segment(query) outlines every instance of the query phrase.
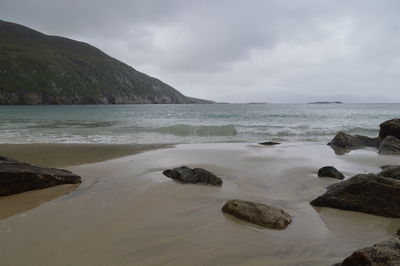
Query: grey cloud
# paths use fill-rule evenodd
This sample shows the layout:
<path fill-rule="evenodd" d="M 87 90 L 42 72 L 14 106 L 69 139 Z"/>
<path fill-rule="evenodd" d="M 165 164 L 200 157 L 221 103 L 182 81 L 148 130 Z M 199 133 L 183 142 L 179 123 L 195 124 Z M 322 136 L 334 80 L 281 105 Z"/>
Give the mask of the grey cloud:
<path fill-rule="evenodd" d="M 47 33 L 65 36 L 89 42 L 115 57 L 142 71 L 160 78 L 188 95 L 226 101 L 289 101 L 293 98 L 303 102 L 311 97 L 324 98 L 336 95 L 350 95 L 347 99 L 359 99 L 367 101 L 390 99 L 397 102 L 400 98 L 398 87 L 400 83 L 400 38 L 398 34 L 400 27 L 400 2 L 395 0 L 362 0 L 346 1 L 342 0 L 266 1 L 185 1 L 181 0 L 165 1 L 114 1 L 96 0 L 76 1 L 28 0 L 24 1 L 4 0 L 0 3 L 0 18 L 26 25 Z"/>

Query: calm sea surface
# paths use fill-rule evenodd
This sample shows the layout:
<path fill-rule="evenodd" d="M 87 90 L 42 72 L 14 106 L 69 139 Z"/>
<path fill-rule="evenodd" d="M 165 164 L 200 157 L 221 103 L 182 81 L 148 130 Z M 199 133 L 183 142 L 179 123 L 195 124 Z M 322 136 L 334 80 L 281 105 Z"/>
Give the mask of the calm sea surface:
<path fill-rule="evenodd" d="M 238 141 L 251 142 L 257 142 L 270 140 L 281 141 L 327 141 L 339 130 L 354 134 L 361 134 L 375 137 L 378 133 L 379 124 L 386 120 L 400 116 L 400 104 L 218 104 L 212 105 L 104 105 L 82 106 L 0 106 L 0 143 L 189 143 Z"/>

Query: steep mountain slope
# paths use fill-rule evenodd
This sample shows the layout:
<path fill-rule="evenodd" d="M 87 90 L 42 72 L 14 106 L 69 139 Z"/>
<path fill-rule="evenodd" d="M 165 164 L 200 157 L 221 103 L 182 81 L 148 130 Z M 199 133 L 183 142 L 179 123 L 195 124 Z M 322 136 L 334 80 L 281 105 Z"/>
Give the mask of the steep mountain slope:
<path fill-rule="evenodd" d="M 140 72 L 125 64 L 107 55 L 89 44 L 57 36 L 49 36 L 20 25 L 0 20 L 0 104 L 122 104 L 135 103 L 139 104 L 150 103 L 210 103 L 210 101 L 197 99 L 185 96 L 170 86 L 157 79 Z"/>

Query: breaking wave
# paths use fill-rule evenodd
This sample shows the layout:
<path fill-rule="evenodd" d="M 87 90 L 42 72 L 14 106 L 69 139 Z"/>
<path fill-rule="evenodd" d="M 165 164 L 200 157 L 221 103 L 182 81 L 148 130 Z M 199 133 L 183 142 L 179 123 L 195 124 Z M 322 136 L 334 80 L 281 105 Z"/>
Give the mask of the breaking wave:
<path fill-rule="evenodd" d="M 148 129 L 148 131 L 152 132 L 168 134 L 179 136 L 234 136 L 237 134 L 236 127 L 228 125 L 222 126 L 198 126 L 190 125 L 180 124 L 176 125 L 164 127 Z"/>

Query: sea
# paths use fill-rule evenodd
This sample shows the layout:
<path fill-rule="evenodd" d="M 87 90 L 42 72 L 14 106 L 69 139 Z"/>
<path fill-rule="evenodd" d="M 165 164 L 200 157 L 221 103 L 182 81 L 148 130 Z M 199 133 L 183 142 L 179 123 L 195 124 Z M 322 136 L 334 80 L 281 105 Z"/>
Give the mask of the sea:
<path fill-rule="evenodd" d="M 400 117 L 400 104 L 199 104 L 197 105 L 76 105 L 68 106 L 64 105 L 42 106 L 0 106 L 0 143 L 86 143 L 129 144 L 158 144 L 231 142 L 301 141 L 326 142 L 334 136 L 338 131 L 369 136 L 378 136 L 379 124 L 386 120 Z"/>

